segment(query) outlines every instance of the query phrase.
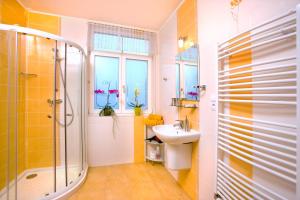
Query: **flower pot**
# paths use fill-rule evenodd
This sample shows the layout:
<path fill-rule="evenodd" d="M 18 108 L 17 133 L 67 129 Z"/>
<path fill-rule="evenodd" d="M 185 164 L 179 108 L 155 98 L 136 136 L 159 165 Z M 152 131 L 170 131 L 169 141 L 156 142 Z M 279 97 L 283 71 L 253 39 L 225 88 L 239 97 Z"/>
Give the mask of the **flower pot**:
<path fill-rule="evenodd" d="M 115 113 L 112 107 L 110 106 L 106 106 L 100 111 L 99 116 L 113 116 Z"/>
<path fill-rule="evenodd" d="M 142 113 L 142 108 L 140 107 L 136 107 L 134 108 L 135 116 L 140 116 Z"/>

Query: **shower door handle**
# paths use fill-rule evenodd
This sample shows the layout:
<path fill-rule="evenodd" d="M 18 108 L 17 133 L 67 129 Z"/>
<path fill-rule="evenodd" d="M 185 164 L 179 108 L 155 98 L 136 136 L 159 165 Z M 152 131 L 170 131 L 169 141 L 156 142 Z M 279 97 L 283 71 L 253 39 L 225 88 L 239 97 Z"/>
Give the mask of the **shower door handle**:
<path fill-rule="evenodd" d="M 54 101 L 50 99 L 47 99 L 47 103 L 51 106 L 52 106 Z M 58 99 L 56 100 L 55 101 L 56 104 L 60 104 L 64 101 L 62 99 Z"/>

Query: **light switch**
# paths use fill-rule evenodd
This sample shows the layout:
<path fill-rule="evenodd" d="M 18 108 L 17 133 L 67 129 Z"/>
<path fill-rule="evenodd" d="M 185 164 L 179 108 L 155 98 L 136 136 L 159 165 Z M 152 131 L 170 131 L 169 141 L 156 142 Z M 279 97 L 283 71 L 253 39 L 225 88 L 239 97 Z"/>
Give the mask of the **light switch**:
<path fill-rule="evenodd" d="M 211 109 L 212 111 L 216 111 L 217 105 L 216 97 L 215 96 L 211 96 Z"/>

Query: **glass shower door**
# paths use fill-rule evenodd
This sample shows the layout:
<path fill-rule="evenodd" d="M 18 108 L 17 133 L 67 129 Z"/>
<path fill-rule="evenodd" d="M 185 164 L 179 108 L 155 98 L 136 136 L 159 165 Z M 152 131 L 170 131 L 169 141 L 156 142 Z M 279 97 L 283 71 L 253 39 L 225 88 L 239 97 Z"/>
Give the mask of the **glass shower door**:
<path fill-rule="evenodd" d="M 54 184 L 54 140 L 53 123 L 54 125 L 52 101 L 54 93 L 54 50 L 56 42 L 48 39 L 35 36 L 17 33 L 19 34 L 18 57 L 18 97 L 17 103 L 18 107 L 18 113 L 16 122 L 18 125 L 18 145 L 16 149 L 18 157 L 16 161 L 18 168 L 17 194 L 18 200 L 25 200 L 30 199 L 35 200 L 40 199 L 53 193 L 55 189 Z"/>
<path fill-rule="evenodd" d="M 56 96 L 56 100 L 59 102 L 56 107 L 56 127 L 59 147 L 56 148 L 56 153 L 59 160 L 56 164 L 56 181 L 57 190 L 61 190 L 73 183 L 79 176 L 82 170 L 82 159 L 83 155 L 82 150 L 82 103 L 81 99 L 82 95 L 82 76 L 82 53 L 76 48 L 66 44 L 67 43 L 59 43 L 57 56 L 56 77 L 56 85 L 57 89 Z"/>
<path fill-rule="evenodd" d="M 83 169 L 83 154 L 82 121 L 83 120 L 82 115 L 82 104 L 83 88 L 81 87 L 82 83 L 82 71 L 83 55 L 81 51 L 75 47 L 67 46 L 67 50 L 66 53 L 67 57 L 66 74 L 66 103 L 66 121 L 68 124 L 66 133 L 67 139 L 67 146 L 66 150 L 67 162 L 67 166 L 68 184 L 72 183 L 78 178 L 80 174 Z"/>

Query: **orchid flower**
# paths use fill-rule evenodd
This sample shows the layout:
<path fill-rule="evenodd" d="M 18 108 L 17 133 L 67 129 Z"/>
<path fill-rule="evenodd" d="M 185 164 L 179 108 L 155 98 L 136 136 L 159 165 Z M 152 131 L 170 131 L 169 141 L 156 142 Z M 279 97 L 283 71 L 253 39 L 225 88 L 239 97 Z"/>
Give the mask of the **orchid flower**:
<path fill-rule="evenodd" d="M 196 92 L 191 92 L 193 91 L 186 93 L 191 96 L 198 96 L 198 93 Z"/>
<path fill-rule="evenodd" d="M 96 95 L 97 94 L 104 94 L 104 90 L 98 89 L 94 91 Z"/>

